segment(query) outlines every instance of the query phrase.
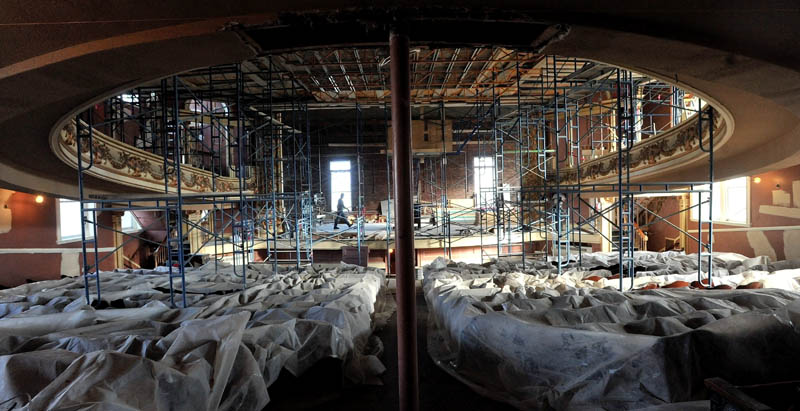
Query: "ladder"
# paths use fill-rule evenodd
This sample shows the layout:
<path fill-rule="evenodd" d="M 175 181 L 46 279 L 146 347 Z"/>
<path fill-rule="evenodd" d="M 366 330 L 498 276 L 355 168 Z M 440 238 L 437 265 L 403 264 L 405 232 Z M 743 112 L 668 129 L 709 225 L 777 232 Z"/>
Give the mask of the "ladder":
<path fill-rule="evenodd" d="M 493 135 L 494 141 L 494 154 L 493 158 L 494 166 L 494 197 L 493 201 L 495 218 L 494 224 L 495 228 L 497 257 L 501 257 L 503 253 L 502 241 L 507 233 L 504 226 L 505 212 L 505 202 L 503 189 L 504 177 L 504 155 L 505 135 L 501 125 L 498 121 L 494 121 Z M 496 114 L 499 109 L 499 99 L 494 106 L 498 108 L 493 115 L 493 119 L 497 118 Z"/>
<path fill-rule="evenodd" d="M 635 137 L 635 115 L 634 92 L 635 87 L 632 75 L 629 71 L 617 69 L 617 148 L 618 162 L 617 166 L 618 187 L 617 187 L 619 203 L 617 222 L 619 233 L 619 242 L 617 246 L 619 261 L 619 288 L 621 292 L 624 288 L 624 277 L 630 277 L 630 288 L 633 288 L 635 270 L 634 255 L 634 246 L 636 233 L 635 222 L 635 206 L 633 194 L 630 189 L 630 170 L 631 150 L 633 146 Z"/>
<path fill-rule="evenodd" d="M 702 212 L 702 201 L 698 202 L 698 281 L 702 283 L 702 263 L 704 259 L 707 261 L 707 280 L 709 288 L 713 286 L 713 183 L 714 175 L 713 171 L 714 153 L 714 114 L 713 109 L 710 107 L 703 111 L 701 107 L 698 116 L 698 140 L 699 148 L 704 152 L 708 153 L 709 163 L 709 174 L 708 191 L 706 195 L 708 200 L 708 215 L 706 218 Z M 709 138 L 708 147 L 704 147 L 703 140 L 704 123 L 708 129 Z M 704 226 L 707 230 L 709 239 L 707 243 L 704 243 L 702 235 Z M 701 191 L 697 196 L 702 200 L 703 194 Z M 701 102 L 697 102 L 699 106 L 702 107 Z"/>
<path fill-rule="evenodd" d="M 566 202 L 562 200 L 561 194 L 556 194 L 554 210 L 551 213 L 551 225 L 553 233 L 553 248 L 556 252 L 557 259 L 556 260 L 557 268 L 561 269 L 565 267 L 569 264 L 571 257 L 571 247 L 570 238 L 571 232 L 570 213 L 563 208 Z"/>
<path fill-rule="evenodd" d="M 634 246 L 636 235 L 636 229 L 634 219 L 634 199 L 632 193 L 626 193 L 620 198 L 618 227 L 619 233 L 619 242 L 617 251 L 619 252 L 620 259 L 619 263 L 620 275 L 620 287 L 623 287 L 622 278 L 628 276 L 631 280 L 631 288 L 633 284 L 634 272 Z"/>

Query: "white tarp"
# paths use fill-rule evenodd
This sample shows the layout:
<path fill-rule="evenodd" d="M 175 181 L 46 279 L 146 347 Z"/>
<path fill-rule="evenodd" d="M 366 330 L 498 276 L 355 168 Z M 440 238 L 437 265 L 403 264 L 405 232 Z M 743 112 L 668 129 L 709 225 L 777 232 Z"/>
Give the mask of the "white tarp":
<path fill-rule="evenodd" d="M 267 389 L 284 369 L 298 376 L 324 357 L 344 359 L 346 377 L 356 382 L 368 382 L 384 369 L 377 358 L 359 354 L 371 332 L 371 316 L 384 279 L 382 271 L 341 264 L 338 268 L 272 273 L 257 264 L 247 271 L 247 290 L 241 293 L 241 279 L 234 276 L 228 265 L 215 273 L 213 263 L 186 273 L 188 309 L 170 308 L 167 276 L 159 272 L 101 273 L 102 300 L 118 308 L 95 309 L 85 304 L 82 278 L 40 282 L 0 291 L 0 409 L 26 408 L 33 410 L 55 409 L 240 410 L 261 410 L 269 401 Z"/>
<path fill-rule="evenodd" d="M 618 285 L 618 281 L 608 283 L 580 280 L 599 271 L 570 271 L 557 278 L 551 268 L 518 270 L 518 266 L 505 262 L 478 265 L 458 264 L 439 259 L 425 268 L 424 293 L 431 313 L 428 348 L 435 361 L 444 369 L 482 394 L 523 409 L 632 409 L 707 398 L 702 379 L 716 376 L 738 384 L 797 379 L 800 373 L 800 330 L 796 325 L 800 315 L 799 271 L 793 263 L 778 264 L 779 271 L 753 271 L 744 266 L 769 269 L 769 261 L 749 261 L 742 256 L 722 255 L 715 258 L 721 281 L 736 284 L 755 279 L 784 288 L 745 290 L 660 289 L 622 292 L 604 285 Z M 688 275 L 695 257 L 673 254 L 637 254 L 637 265 L 667 266 L 669 282 Z M 607 266 L 615 264 L 611 255 L 584 255 L 584 270 L 589 259 L 594 265 Z M 665 283 L 651 272 L 636 277 Z"/>

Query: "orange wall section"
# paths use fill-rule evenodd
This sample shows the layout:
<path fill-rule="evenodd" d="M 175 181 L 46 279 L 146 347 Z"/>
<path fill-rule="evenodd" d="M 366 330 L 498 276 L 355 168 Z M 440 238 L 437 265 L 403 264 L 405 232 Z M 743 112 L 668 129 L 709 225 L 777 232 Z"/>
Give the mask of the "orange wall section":
<path fill-rule="evenodd" d="M 786 191 L 792 196 L 792 182 L 800 180 L 800 165 L 751 176 L 750 177 L 750 230 L 745 227 L 715 223 L 713 228 L 725 230 L 732 229 L 736 231 L 717 231 L 714 235 L 714 252 L 733 252 L 752 257 L 757 253 L 748 237 L 748 231 L 763 233 L 778 260 L 790 258 L 794 254 L 800 254 L 800 244 L 786 244 L 784 240 L 786 230 L 751 230 L 755 228 L 784 227 L 800 227 L 800 219 L 769 214 L 761 212 L 761 206 L 773 206 L 772 191 L 779 189 Z M 652 251 L 660 251 L 664 246 L 664 237 L 675 237 L 679 232 L 665 223 L 652 224 L 649 230 L 650 239 L 647 247 Z M 666 198 L 661 215 L 668 215 L 678 211 L 678 197 Z M 687 253 L 693 253 L 697 252 L 697 243 L 687 238 Z M 696 236 L 697 228 L 697 222 L 690 221 L 688 232 Z M 679 225 L 679 216 L 675 216 L 668 219 L 672 224 Z M 795 204 L 793 200 L 790 208 L 800 208 L 800 204 Z M 703 240 L 708 242 L 708 236 L 704 233 Z M 759 183 L 753 182 L 756 177 L 761 178 Z"/>
<path fill-rule="evenodd" d="M 57 198 L 45 197 L 41 205 L 35 202 L 36 195 L 18 192 L 14 192 L 5 204 L 0 205 L 11 211 L 11 229 L 6 233 L 0 234 L 0 286 L 11 287 L 30 281 L 58 279 L 62 274 L 62 255 L 64 249 L 81 249 L 81 240 L 59 244 L 57 226 Z M 98 230 L 99 247 L 113 247 L 113 233 L 106 230 Z M 98 220 L 102 225 L 111 226 L 111 213 L 98 213 Z M 101 262 L 101 270 L 110 270 L 114 268 L 113 256 Z M 125 246 L 126 252 L 138 248 L 134 246 Z M 78 264 L 82 264 L 82 258 L 79 251 Z M 90 265 L 94 259 L 90 254 Z"/>

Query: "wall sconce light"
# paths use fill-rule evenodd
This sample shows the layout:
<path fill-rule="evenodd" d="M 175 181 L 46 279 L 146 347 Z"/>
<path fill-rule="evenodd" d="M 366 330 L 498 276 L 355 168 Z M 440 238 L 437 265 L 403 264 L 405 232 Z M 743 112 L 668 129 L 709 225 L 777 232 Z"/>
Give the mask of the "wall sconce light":
<path fill-rule="evenodd" d="M 35 198 L 35 203 L 40 204 L 42 204 L 44 201 L 44 197 L 41 195 L 37 195 Z"/>
<path fill-rule="evenodd" d="M 753 180 L 753 182 L 757 184 L 761 182 L 761 178 L 759 177 L 755 177 Z"/>

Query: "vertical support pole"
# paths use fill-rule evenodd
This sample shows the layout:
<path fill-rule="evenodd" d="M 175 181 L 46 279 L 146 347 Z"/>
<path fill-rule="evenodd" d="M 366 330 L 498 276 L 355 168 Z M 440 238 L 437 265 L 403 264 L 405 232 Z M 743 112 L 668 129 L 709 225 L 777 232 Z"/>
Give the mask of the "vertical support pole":
<path fill-rule="evenodd" d="M 167 78 L 161 80 L 160 88 L 161 88 L 160 102 L 161 106 L 161 125 L 160 129 L 161 135 L 161 151 L 163 163 L 164 177 L 164 182 L 165 206 L 163 210 L 164 214 L 166 233 L 165 238 L 165 242 L 167 246 L 167 261 L 170 290 L 170 304 L 174 306 L 173 270 L 171 228 L 169 200 L 170 191 L 169 183 L 170 147 L 168 132 L 167 82 Z"/>
<path fill-rule="evenodd" d="M 709 104 L 708 111 L 709 155 L 709 184 L 710 192 L 709 197 L 710 201 L 709 205 L 708 230 L 708 234 L 709 238 L 707 247 L 708 251 L 708 271 L 707 278 L 709 287 L 714 287 L 713 280 L 713 199 L 714 165 L 714 113 L 713 109 Z M 702 143 L 702 127 L 699 135 Z M 702 120 L 702 111 L 701 116 L 697 118 Z"/>
<path fill-rule="evenodd" d="M 636 232 L 634 218 L 634 201 L 630 183 L 630 151 L 634 143 L 635 130 L 634 123 L 634 113 L 635 109 L 633 97 L 634 83 L 630 72 L 617 69 L 617 139 L 618 143 L 617 152 L 618 162 L 617 166 L 618 176 L 619 216 L 618 226 L 619 238 L 619 249 L 620 291 L 623 291 L 623 281 L 627 273 L 631 280 L 631 288 L 633 287 L 635 270 L 634 257 L 634 244 Z"/>
<path fill-rule="evenodd" d="M 464 162 L 464 195 L 465 199 L 468 195 L 468 184 L 469 180 L 468 175 L 468 163 L 467 159 L 466 150 L 463 152 Z"/>
<path fill-rule="evenodd" d="M 554 219 L 555 235 L 554 244 L 556 248 L 557 262 L 557 274 L 561 276 L 563 267 L 562 256 L 562 243 L 563 239 L 562 212 L 562 201 L 560 165 L 560 145 L 561 137 L 560 135 L 562 127 L 560 126 L 559 117 L 558 73 L 556 57 L 553 55 L 553 100 L 555 105 L 553 113 L 553 129 L 555 133 L 555 167 L 556 197 L 555 201 L 556 207 L 554 211 Z"/>
<path fill-rule="evenodd" d="M 523 151 L 527 153 L 529 146 L 528 144 L 522 144 L 523 139 L 522 116 L 520 88 L 519 54 L 515 54 L 516 61 L 515 66 L 516 85 L 517 93 L 517 124 L 518 150 L 517 161 L 519 184 L 518 198 L 517 199 L 519 203 L 517 225 L 521 237 L 520 246 L 522 267 L 525 268 L 525 239 L 524 216 L 524 201 L 523 188 L 525 184 L 523 170 Z M 527 124 L 528 117 L 526 112 L 525 120 Z M 526 126 L 526 135 L 528 130 Z"/>
<path fill-rule="evenodd" d="M 93 127 L 93 108 L 87 109 L 87 132 L 85 137 L 88 141 L 89 164 L 84 167 L 82 157 L 83 150 L 82 146 L 83 130 L 80 115 L 76 116 L 76 136 L 78 168 L 79 205 L 81 218 L 81 242 L 83 265 L 83 276 L 84 282 L 86 303 L 91 305 L 90 286 L 89 280 L 93 277 L 95 279 L 97 299 L 98 305 L 101 299 L 99 264 L 97 246 L 97 228 L 95 205 L 91 205 L 93 238 L 87 241 L 86 224 L 86 209 L 84 179 L 84 172 L 94 166 Z M 93 242 L 94 256 L 94 274 L 90 273 L 90 266 L 88 262 L 87 245 L 88 242 Z"/>
<path fill-rule="evenodd" d="M 702 266 L 703 244 L 702 236 L 703 232 L 702 226 L 703 224 L 703 207 L 704 203 L 703 192 L 701 191 L 697 193 L 698 197 L 698 209 L 697 213 L 698 217 L 697 226 L 698 226 L 697 233 L 697 248 L 698 246 L 697 255 L 697 272 L 698 282 L 702 281 Z M 709 182 L 709 187 L 713 187 L 713 182 Z M 710 203 L 710 196 L 709 194 L 709 205 Z"/>
<path fill-rule="evenodd" d="M 300 221 L 302 203 L 298 195 L 299 188 L 298 183 L 299 174 L 298 171 L 298 150 L 297 121 L 297 114 L 299 103 L 296 107 L 296 90 L 294 81 L 291 81 L 291 95 L 292 99 L 291 106 L 291 117 L 293 130 L 291 130 L 292 140 L 292 178 L 293 190 L 292 195 L 293 199 L 294 221 L 294 234 L 295 256 L 296 268 L 300 271 L 301 261 L 300 238 L 301 233 L 300 230 L 301 219 Z"/>
<path fill-rule="evenodd" d="M 245 172 L 246 163 L 243 158 L 245 154 L 243 148 L 243 133 L 244 123 L 242 106 L 243 78 L 240 64 L 236 64 L 236 122 L 237 160 L 238 166 L 237 170 L 238 184 L 238 199 L 240 230 L 240 249 L 242 258 L 241 262 L 242 284 L 242 291 L 246 290 L 247 260 L 247 253 L 245 245 L 245 236 L 249 231 L 247 228 L 251 221 L 247 218 L 244 196 Z M 235 272 L 236 253 L 234 253 L 234 274 Z"/>
<path fill-rule="evenodd" d="M 311 163 L 312 159 L 311 148 L 310 116 L 309 115 L 308 104 L 304 104 L 305 126 L 305 136 L 304 140 L 306 147 L 306 161 L 307 173 L 306 175 L 308 183 L 307 193 L 308 205 L 304 211 L 306 224 L 305 227 L 306 254 L 308 261 L 308 265 L 313 264 L 313 241 L 312 230 L 314 217 L 313 196 L 313 188 L 312 167 Z M 320 183 L 321 186 L 321 178 Z"/>
<path fill-rule="evenodd" d="M 713 141 L 714 137 L 713 130 L 713 110 L 709 105 L 707 116 L 709 139 L 708 148 L 702 147 L 704 115 L 706 115 L 702 109 L 702 101 L 698 101 L 698 144 L 700 149 L 704 152 L 708 153 L 709 164 L 708 181 L 708 204 L 709 214 L 707 220 L 702 218 L 703 198 L 702 193 L 698 193 L 698 244 L 698 281 L 702 282 L 702 267 L 703 257 L 708 257 L 708 264 L 707 279 L 709 287 L 713 286 L 713 210 L 713 194 L 714 170 Z M 702 235 L 703 231 L 703 224 L 708 224 L 708 234 L 709 238 L 708 243 L 703 243 Z M 703 252 L 704 247 L 709 251 Z"/>
<path fill-rule="evenodd" d="M 270 183 L 271 205 L 267 212 L 269 216 L 271 210 L 272 222 L 272 252 L 275 254 L 270 254 L 272 261 L 272 265 L 273 273 L 278 273 L 278 267 L 277 232 L 278 228 L 277 223 L 278 218 L 277 195 L 276 161 L 275 130 L 275 126 L 273 122 L 275 115 L 273 108 L 273 65 L 271 55 L 268 60 L 269 64 L 268 70 L 269 74 L 268 95 L 269 93 L 269 118 L 270 124 L 269 128 L 270 168 L 271 172 L 270 177 Z M 280 162 L 278 167 L 283 167 L 282 162 Z"/>
<path fill-rule="evenodd" d="M 173 94 L 173 105 L 174 145 L 173 163 L 175 171 L 177 204 L 176 215 L 177 225 L 176 225 L 178 253 L 179 272 L 177 278 L 180 278 L 181 284 L 181 300 L 183 308 L 187 307 L 185 283 L 185 265 L 183 223 L 183 208 L 182 185 L 181 166 L 182 156 L 181 151 L 180 124 L 178 80 L 178 76 L 172 76 Z"/>
<path fill-rule="evenodd" d="M 496 92 L 496 73 L 493 74 L 491 89 L 492 93 L 491 119 L 492 125 L 492 137 L 494 141 L 494 150 L 492 162 L 494 173 L 493 177 L 495 181 L 493 194 L 494 198 L 494 210 L 496 242 L 496 258 L 499 262 L 502 252 L 503 210 L 504 204 L 502 191 L 503 179 L 504 156 L 503 152 L 504 142 L 502 133 L 498 133 L 498 129 L 499 99 Z"/>
<path fill-rule="evenodd" d="M 621 83 L 622 79 L 620 69 L 616 69 L 616 116 L 617 120 L 616 124 L 617 128 L 617 175 L 618 185 L 617 189 L 618 199 L 618 219 L 617 223 L 618 233 L 618 248 L 619 290 L 622 291 L 625 274 L 623 269 L 625 252 L 623 249 L 625 242 L 624 238 L 628 234 L 624 231 L 625 217 L 625 203 L 623 185 L 623 135 L 624 131 L 623 127 L 622 98 L 621 94 L 622 90 Z"/>
<path fill-rule="evenodd" d="M 581 147 L 582 141 L 580 130 L 580 111 L 581 107 L 576 100 L 575 103 L 574 122 L 575 142 L 572 147 L 576 150 L 575 157 L 575 165 L 577 180 L 577 219 L 576 217 L 578 234 L 578 268 L 582 267 L 582 249 L 583 251 L 582 234 L 583 231 L 581 223 L 582 219 L 581 209 L 582 175 L 581 171 L 582 157 L 582 149 Z M 569 241 L 573 238 L 570 234 Z"/>
<path fill-rule="evenodd" d="M 551 252 L 549 234 L 551 230 L 549 225 L 550 215 L 550 210 L 547 204 L 546 200 L 550 194 L 548 190 L 548 183 L 547 172 L 549 159 L 547 158 L 548 148 L 552 141 L 547 123 L 546 114 L 546 109 L 543 105 L 539 110 L 539 115 L 537 127 L 537 160 L 538 168 L 541 173 L 542 191 L 542 196 L 545 200 L 539 208 L 540 233 L 544 233 L 543 253 L 546 263 L 548 260 Z M 544 70 L 540 76 L 542 80 L 540 90 L 540 98 L 545 102 L 545 93 L 549 79 L 549 59 L 545 57 L 545 66 Z"/>
<path fill-rule="evenodd" d="M 116 211 L 112 213 L 113 245 L 115 249 L 113 253 L 115 267 L 120 268 L 124 268 L 125 263 L 124 259 L 123 246 L 125 242 L 121 220 L 122 214 Z"/>
<path fill-rule="evenodd" d="M 212 192 L 217 193 L 217 184 L 216 179 L 217 175 L 222 175 L 222 169 L 220 153 L 222 149 L 220 130 L 215 130 L 214 107 L 212 102 L 209 125 L 211 160 L 211 178 Z M 212 197 L 212 208 L 211 213 L 212 217 L 211 226 L 211 231 L 213 232 L 214 246 L 214 263 L 215 273 L 219 272 L 219 240 L 225 234 L 222 232 L 218 232 L 218 217 L 220 209 L 217 204 L 217 196 Z M 208 85 L 210 90 L 210 94 L 214 94 L 214 86 L 213 77 L 209 67 L 208 80 Z M 224 251 L 224 241 L 222 245 Z"/>
<path fill-rule="evenodd" d="M 381 210 L 387 212 L 386 221 L 386 273 L 387 275 L 391 273 L 391 248 L 392 216 L 395 206 L 392 199 L 393 195 L 392 187 L 391 158 L 390 154 L 391 150 L 388 144 L 388 137 L 386 140 L 386 164 L 387 192 L 388 196 L 387 206 L 388 210 Z M 386 103 L 384 100 L 384 135 L 388 135 L 388 108 Z"/>
<path fill-rule="evenodd" d="M 448 197 L 447 192 L 448 188 L 447 183 L 447 152 L 448 150 L 446 142 L 446 118 L 444 101 L 443 99 L 440 103 L 441 135 L 442 143 L 441 169 L 442 183 L 441 203 L 442 210 L 439 223 L 442 227 L 442 233 L 447 239 L 445 246 L 446 256 L 448 259 L 452 259 L 452 247 L 450 241 L 450 218 L 448 204 Z"/>
<path fill-rule="evenodd" d="M 361 265 L 362 259 L 362 249 L 364 232 L 363 199 L 363 168 L 361 163 L 362 155 L 362 142 L 361 123 L 362 115 L 360 105 L 356 102 L 356 138 L 357 142 L 356 157 L 357 187 L 357 208 L 356 215 L 357 237 L 357 245 L 358 265 Z M 365 265 L 368 266 L 368 257 Z"/>
<path fill-rule="evenodd" d="M 476 191 L 475 195 L 477 199 L 475 206 L 477 207 L 479 225 L 478 230 L 480 238 L 480 248 L 481 264 L 484 264 L 484 255 L 485 255 L 483 238 L 484 234 L 484 221 L 486 218 L 486 212 L 484 196 L 483 195 L 484 191 L 480 181 L 480 176 L 483 172 L 484 168 L 480 167 L 483 165 L 482 160 L 484 156 L 483 149 L 483 140 L 479 137 L 477 152 L 478 162 L 479 166 L 475 167 L 473 162 L 473 175 L 477 175 L 478 180 L 479 182 L 476 187 Z M 476 98 L 478 94 L 478 92 L 476 88 Z M 488 219 L 486 223 L 488 227 Z M 483 118 L 478 121 L 483 121 Z"/>
<path fill-rule="evenodd" d="M 396 224 L 397 309 L 399 410 L 419 410 L 417 365 L 416 324 L 416 298 L 414 248 L 413 206 L 411 189 L 412 171 L 410 86 L 409 38 L 406 33 L 393 30 L 390 35 L 392 116 L 394 188 Z"/>

